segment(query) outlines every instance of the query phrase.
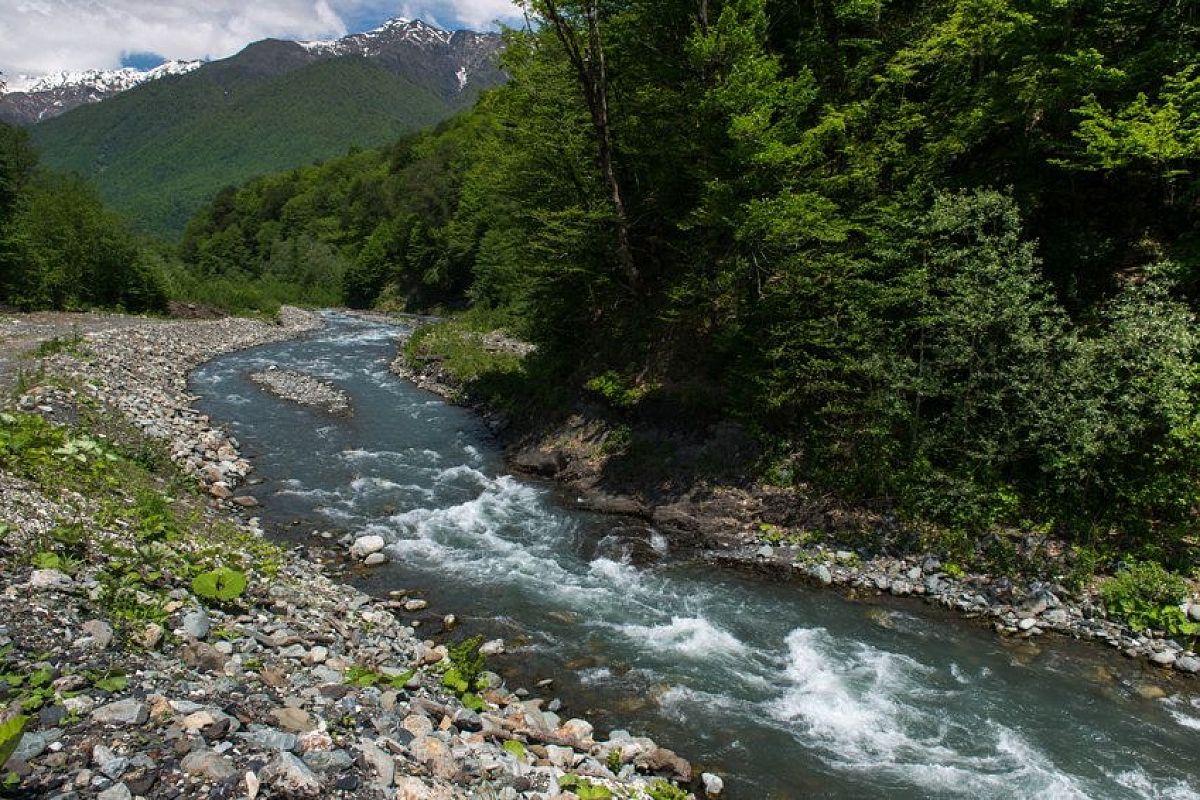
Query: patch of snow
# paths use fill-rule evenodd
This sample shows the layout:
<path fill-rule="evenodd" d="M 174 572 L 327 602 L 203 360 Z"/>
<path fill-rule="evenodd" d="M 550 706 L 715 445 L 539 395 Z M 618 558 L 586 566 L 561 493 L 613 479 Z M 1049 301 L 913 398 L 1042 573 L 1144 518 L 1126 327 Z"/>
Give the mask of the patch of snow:
<path fill-rule="evenodd" d="M 38 93 L 78 87 L 102 94 L 122 92 L 144 83 L 173 75 L 183 75 L 200 67 L 204 61 L 169 61 L 148 71 L 130 68 L 108 71 L 96 70 L 66 71 L 40 76 L 19 75 L 8 83 L 3 93 Z"/>

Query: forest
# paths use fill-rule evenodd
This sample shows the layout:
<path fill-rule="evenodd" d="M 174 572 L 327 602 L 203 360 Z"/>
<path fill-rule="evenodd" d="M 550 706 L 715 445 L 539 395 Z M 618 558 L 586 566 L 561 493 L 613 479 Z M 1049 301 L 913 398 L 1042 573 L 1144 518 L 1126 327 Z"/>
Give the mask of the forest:
<path fill-rule="evenodd" d="M 507 85 L 487 93 L 473 110 L 428 133 L 224 190 L 191 221 L 176 254 L 160 258 L 169 284 L 220 295 L 263 284 L 314 302 L 413 310 L 475 308 L 539 347 L 530 378 L 579 391 L 598 386 L 629 414 L 642 404 L 680 408 L 679 418 L 739 420 L 765 443 L 760 473 L 784 484 L 803 482 L 971 533 L 1006 524 L 1052 529 L 1080 543 L 1178 562 L 1194 548 L 1200 457 L 1200 366 L 1195 313 L 1200 294 L 1200 11 L 1195 4 L 1136 0 L 877 2 L 870 0 L 525 0 L 529 26 L 505 32 Z M 49 200 L 41 178 L 26 187 L 22 209 Z M 36 217 L 20 211 L 12 224 L 18 232 Z"/>

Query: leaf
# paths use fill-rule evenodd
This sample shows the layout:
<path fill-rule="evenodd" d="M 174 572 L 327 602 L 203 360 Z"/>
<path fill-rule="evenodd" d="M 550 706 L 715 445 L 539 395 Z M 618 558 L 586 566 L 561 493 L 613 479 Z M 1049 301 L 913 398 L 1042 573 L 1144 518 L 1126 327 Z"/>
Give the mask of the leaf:
<path fill-rule="evenodd" d="M 523 760 L 527 757 L 527 750 L 524 744 L 520 740 L 511 739 L 505 741 L 502 746 L 503 750 L 511 754 L 517 758 Z"/>
<path fill-rule="evenodd" d="M 128 687 L 129 683 L 128 677 L 122 674 L 115 674 L 96 680 L 93 684 L 95 688 L 111 693 L 116 693 L 122 691 Z"/>
<path fill-rule="evenodd" d="M 242 595 L 248 586 L 248 579 L 245 573 L 240 572 L 226 568 L 221 568 L 216 570 L 200 574 L 192 581 L 192 592 L 204 599 L 222 602 L 229 602 L 236 599 Z"/>
<path fill-rule="evenodd" d="M 470 710 L 478 713 L 483 711 L 486 707 L 484 701 L 476 694 L 470 692 L 466 692 L 461 696 L 461 701 L 464 706 Z"/>
<path fill-rule="evenodd" d="M 29 718 L 22 715 L 17 715 L 0 724 L 0 767 L 4 766 L 15 751 L 22 737 L 25 726 Z"/>

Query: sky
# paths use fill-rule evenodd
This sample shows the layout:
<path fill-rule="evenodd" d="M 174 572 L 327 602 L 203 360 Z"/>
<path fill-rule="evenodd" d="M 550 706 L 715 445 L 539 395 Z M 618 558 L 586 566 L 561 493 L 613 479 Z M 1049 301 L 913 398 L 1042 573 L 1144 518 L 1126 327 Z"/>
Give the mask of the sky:
<path fill-rule="evenodd" d="M 232 55 L 251 42 L 270 37 L 296 39 L 327 39 L 374 28 L 392 17 L 418 18 L 447 29 L 494 29 L 496 21 L 516 22 L 521 17 L 510 0 L 241 0 L 0 0 L 0 70 L 5 76 L 38 75 L 64 70 L 109 69 L 132 65 L 143 69 L 169 59 L 215 59 Z"/>

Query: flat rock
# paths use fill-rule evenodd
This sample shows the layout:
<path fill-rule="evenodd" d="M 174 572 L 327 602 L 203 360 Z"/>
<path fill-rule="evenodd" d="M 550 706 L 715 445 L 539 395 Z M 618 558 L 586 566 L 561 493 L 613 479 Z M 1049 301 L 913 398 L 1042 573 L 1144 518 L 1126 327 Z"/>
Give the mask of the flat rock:
<path fill-rule="evenodd" d="M 280 752 L 261 773 L 263 777 L 278 792 L 287 797 L 317 797 L 323 794 L 322 782 L 300 759 L 289 753 Z"/>
<path fill-rule="evenodd" d="M 126 699 L 97 708 L 92 713 L 92 718 L 96 723 L 115 725 L 142 725 L 149 719 L 149 707 L 146 703 L 131 699 Z"/>
<path fill-rule="evenodd" d="M 181 767 L 188 774 L 214 781 L 223 781 L 234 777 L 238 773 L 230 760 L 209 749 L 202 749 L 191 752 L 182 760 Z"/>

